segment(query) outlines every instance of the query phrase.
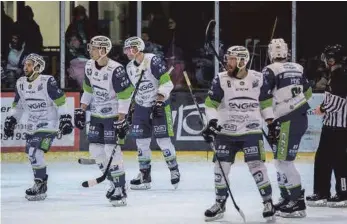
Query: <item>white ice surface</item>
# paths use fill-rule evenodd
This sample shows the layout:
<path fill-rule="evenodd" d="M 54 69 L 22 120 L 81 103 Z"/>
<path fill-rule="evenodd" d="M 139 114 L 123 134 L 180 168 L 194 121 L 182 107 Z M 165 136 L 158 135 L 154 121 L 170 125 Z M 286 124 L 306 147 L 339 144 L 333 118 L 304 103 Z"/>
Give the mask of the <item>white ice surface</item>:
<path fill-rule="evenodd" d="M 211 162 L 203 161 L 199 162 L 180 162 L 180 170 L 182 175 L 181 182 L 177 190 L 172 189 L 169 172 L 164 162 L 152 162 L 152 189 L 145 191 L 128 191 L 128 207 L 112 207 L 105 197 L 105 193 L 108 186 L 107 181 L 89 189 L 82 188 L 81 182 L 101 175 L 96 165 L 80 165 L 76 163 L 50 163 L 48 167 L 49 178 L 48 187 L 48 196 L 45 201 L 35 202 L 29 202 L 24 197 L 25 189 L 32 186 L 32 172 L 29 164 L 2 164 L 1 187 L 1 224 L 8 224 L 87 224 L 91 223 L 108 224 L 184 224 L 193 224 L 204 223 L 203 212 L 214 203 L 213 166 Z M 233 167 L 230 175 L 232 192 L 236 201 L 245 214 L 248 223 L 265 223 L 261 213 L 263 208 L 258 191 L 246 165 L 238 161 Z M 276 223 L 338 224 L 347 224 L 347 209 L 317 208 L 307 208 L 308 217 L 304 219 L 286 219 L 278 218 Z M 313 174 L 313 166 L 311 161 L 306 163 L 297 163 L 298 169 L 302 175 L 303 184 L 308 194 L 312 194 Z M 223 220 L 216 223 L 242 223 L 242 220 L 234 208 L 230 199 L 227 204 L 227 210 Z M 276 174 L 272 163 L 267 163 L 270 177 L 273 184 L 273 191 L 274 199 L 276 202 L 279 194 L 276 181 Z M 138 173 L 137 163 L 133 161 L 125 161 L 126 166 L 127 182 Z"/>

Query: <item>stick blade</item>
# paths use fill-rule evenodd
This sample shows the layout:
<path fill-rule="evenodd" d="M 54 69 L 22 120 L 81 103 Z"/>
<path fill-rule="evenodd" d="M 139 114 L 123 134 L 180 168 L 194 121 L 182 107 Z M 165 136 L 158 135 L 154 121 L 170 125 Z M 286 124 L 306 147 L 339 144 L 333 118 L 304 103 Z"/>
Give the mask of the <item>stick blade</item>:
<path fill-rule="evenodd" d="M 246 218 L 242 210 L 240 208 L 238 211 L 244 222 L 245 224 L 246 222 Z"/>
<path fill-rule="evenodd" d="M 99 183 L 97 179 L 99 178 L 87 181 L 84 181 L 82 184 L 82 186 L 86 188 L 94 186 L 98 184 Z"/>
<path fill-rule="evenodd" d="M 96 164 L 96 163 L 95 159 L 80 158 L 79 157 L 78 162 L 79 164 L 84 165 L 91 165 Z"/>

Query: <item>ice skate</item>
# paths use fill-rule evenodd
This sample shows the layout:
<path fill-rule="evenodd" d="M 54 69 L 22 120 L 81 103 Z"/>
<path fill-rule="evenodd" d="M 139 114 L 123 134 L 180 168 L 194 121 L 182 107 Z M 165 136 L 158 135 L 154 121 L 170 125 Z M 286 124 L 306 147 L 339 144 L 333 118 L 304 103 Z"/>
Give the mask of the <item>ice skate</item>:
<path fill-rule="evenodd" d="M 137 177 L 130 181 L 130 189 L 135 190 L 146 190 L 151 188 L 151 184 L 150 186 L 151 180 L 151 176 L 150 171 L 151 173 L 151 167 L 148 168 L 150 169 L 140 169 L 140 172 Z"/>
<path fill-rule="evenodd" d="M 177 189 L 178 185 L 180 181 L 180 173 L 178 167 L 174 167 L 176 168 L 170 169 L 171 179 L 171 183 L 174 187 L 174 189 Z"/>
<path fill-rule="evenodd" d="M 205 221 L 208 222 L 217 220 L 223 218 L 225 210 L 225 207 L 226 199 L 222 200 L 216 200 L 216 203 L 210 208 L 205 211 Z"/>
<path fill-rule="evenodd" d="M 289 200 L 287 199 L 282 198 L 284 197 L 280 197 L 278 202 L 275 204 L 274 203 L 275 212 L 276 210 L 275 215 L 278 216 L 280 215 L 280 208 L 286 206 L 289 202 Z"/>
<path fill-rule="evenodd" d="M 126 190 L 124 186 L 122 187 L 120 187 L 114 188 L 114 194 L 110 196 L 109 200 L 114 207 L 119 207 L 126 206 L 127 204 L 126 198 L 127 198 Z"/>
<path fill-rule="evenodd" d="M 267 221 L 268 222 L 274 222 L 275 220 L 275 208 L 271 199 L 263 202 L 264 205 L 263 216 Z"/>
<path fill-rule="evenodd" d="M 47 196 L 46 191 L 47 193 L 47 183 L 48 175 L 45 176 L 47 177 L 42 180 L 43 179 L 36 178 L 34 179 L 35 183 L 32 187 L 26 190 L 26 194 L 25 198 L 30 201 L 38 201 L 45 200 L 45 199 Z"/>
<path fill-rule="evenodd" d="M 325 196 L 321 196 L 318 194 L 312 194 L 314 195 L 307 196 L 306 199 L 307 205 L 311 207 L 326 207 L 327 205 L 327 199 L 330 197 Z"/>
<path fill-rule="evenodd" d="M 110 199 L 110 197 L 114 194 L 116 189 L 112 181 L 110 181 L 110 186 L 106 193 L 106 198 L 109 199 Z"/>
<path fill-rule="evenodd" d="M 347 207 L 347 196 L 344 197 L 340 195 L 336 194 L 335 196 L 331 197 L 328 199 L 327 200 L 327 206 L 333 208 L 340 208 Z"/>
<path fill-rule="evenodd" d="M 304 190 L 302 190 L 302 192 L 298 200 L 294 201 L 290 200 L 289 202 L 286 206 L 282 206 L 280 209 L 280 216 L 284 218 L 302 218 L 306 217 L 306 205 L 304 199 Z"/>

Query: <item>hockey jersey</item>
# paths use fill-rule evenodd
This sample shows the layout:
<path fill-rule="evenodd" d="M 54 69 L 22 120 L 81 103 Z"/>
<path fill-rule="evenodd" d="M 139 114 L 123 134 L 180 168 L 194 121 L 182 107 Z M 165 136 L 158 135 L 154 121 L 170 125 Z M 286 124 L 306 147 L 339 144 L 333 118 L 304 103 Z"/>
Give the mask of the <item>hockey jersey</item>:
<path fill-rule="evenodd" d="M 23 114 L 25 116 L 26 131 L 30 134 L 41 131 L 50 132 L 55 132 L 58 128 L 58 122 L 60 115 L 66 114 L 66 97 L 64 92 L 59 88 L 55 79 L 49 75 L 39 75 L 34 81 L 28 82 L 26 77 L 22 77 L 17 80 L 15 91 L 15 98 L 12 106 L 11 115 L 15 117 L 18 122 L 21 118 Z"/>
<path fill-rule="evenodd" d="M 144 59 L 139 66 L 136 65 L 134 60 L 130 61 L 127 66 L 126 69 L 132 83 L 135 87 L 139 80 L 143 71 L 143 74 L 141 80 L 135 99 L 136 103 L 144 107 L 151 107 L 157 98 L 157 94 L 163 95 L 165 100 L 169 99 L 171 91 L 174 87 L 169 74 L 167 67 L 165 63 L 162 59 L 155 55 L 150 53 L 144 53 Z"/>
<path fill-rule="evenodd" d="M 221 134 L 233 136 L 236 136 L 252 134 L 262 134 L 262 123 L 263 121 L 262 116 L 273 117 L 272 110 L 262 110 L 260 103 L 268 98 L 268 92 L 269 88 L 263 79 L 263 75 L 260 73 L 252 70 L 248 70 L 248 74 L 243 79 L 239 79 L 231 77 L 225 72 L 219 73 L 213 80 L 211 88 L 205 101 L 206 113 L 209 120 L 214 119 L 218 119 L 218 124 L 222 127 Z"/>
<path fill-rule="evenodd" d="M 99 69 L 96 66 L 96 62 L 91 59 L 86 63 L 85 70 L 85 78 L 83 84 L 83 88 L 84 92 L 81 101 L 82 104 L 90 105 L 91 115 L 103 118 L 116 116 L 119 113 L 127 114 L 130 105 L 131 97 L 134 89 L 129 80 L 127 73 L 123 66 L 119 63 L 110 59 L 108 61 L 107 65 Z"/>
<path fill-rule="evenodd" d="M 304 76 L 303 71 L 303 67 L 296 63 L 289 62 L 283 63 L 276 62 L 267 66 L 263 70 L 263 74 L 270 87 L 272 93 L 269 97 L 264 106 L 268 107 L 272 106 L 274 111 L 275 119 L 279 118 L 292 112 L 299 109 L 299 108 L 305 112 L 309 109 L 308 101 L 312 95 L 312 90 L 307 80 Z"/>

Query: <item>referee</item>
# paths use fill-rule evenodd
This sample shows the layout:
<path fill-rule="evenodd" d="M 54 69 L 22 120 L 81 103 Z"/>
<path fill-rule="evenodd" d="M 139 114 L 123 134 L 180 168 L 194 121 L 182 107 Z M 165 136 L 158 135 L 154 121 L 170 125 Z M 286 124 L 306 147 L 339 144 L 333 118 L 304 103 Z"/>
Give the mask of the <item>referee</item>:
<path fill-rule="evenodd" d="M 315 115 L 323 115 L 323 125 L 319 145 L 315 156 L 314 171 L 314 194 L 310 196 L 306 197 L 307 203 L 310 206 L 347 207 L 347 69 L 342 65 L 343 53 L 341 45 L 327 46 L 322 54 L 322 58 L 330 72 L 330 76 L 325 91 L 323 103 L 315 109 Z M 336 180 L 335 186 L 336 192 L 336 196 L 331 196 L 330 192 L 331 184 L 331 175 L 333 170 Z"/>

